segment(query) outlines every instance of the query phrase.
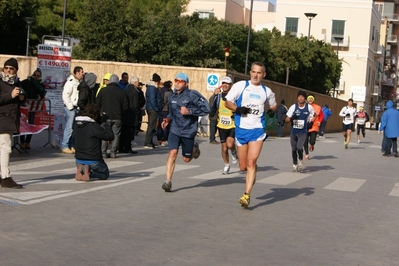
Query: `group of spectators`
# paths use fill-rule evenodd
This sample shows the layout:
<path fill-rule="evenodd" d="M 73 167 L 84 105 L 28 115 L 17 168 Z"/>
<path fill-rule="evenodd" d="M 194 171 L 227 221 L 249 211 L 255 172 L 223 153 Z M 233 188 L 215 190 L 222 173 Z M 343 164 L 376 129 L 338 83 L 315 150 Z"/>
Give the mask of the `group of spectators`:
<path fill-rule="evenodd" d="M 134 140 L 136 135 L 141 131 L 142 117 L 147 114 L 148 120 L 148 126 L 143 147 L 153 149 L 158 145 L 167 146 L 169 127 L 162 130 L 161 126 L 162 119 L 168 115 L 168 98 L 171 94 L 171 81 L 161 82 L 161 77 L 156 73 L 152 74 L 152 79 L 146 82 L 146 88 L 145 97 L 142 88 L 144 84 L 135 76 L 130 78 L 127 72 L 122 73 L 121 80 L 116 74 L 106 73 L 100 84 L 96 84 L 97 76 L 92 73 L 85 73 L 82 67 L 76 66 L 64 85 L 63 96 L 65 119 L 65 124 L 63 140 L 61 146 L 61 153 L 74 154 L 77 160 L 77 167 L 76 180 L 88 181 L 92 178 L 106 179 L 109 175 L 108 169 L 103 158 L 116 158 L 118 153 L 124 153 L 137 154 L 132 148 L 132 144 L 137 144 Z M 101 147 L 97 147 L 89 141 L 94 138 L 102 139 Z M 157 136 L 157 144 L 152 140 L 155 132 Z M 102 129 L 91 124 L 100 122 Z M 92 130 L 82 130 L 83 128 Z"/>

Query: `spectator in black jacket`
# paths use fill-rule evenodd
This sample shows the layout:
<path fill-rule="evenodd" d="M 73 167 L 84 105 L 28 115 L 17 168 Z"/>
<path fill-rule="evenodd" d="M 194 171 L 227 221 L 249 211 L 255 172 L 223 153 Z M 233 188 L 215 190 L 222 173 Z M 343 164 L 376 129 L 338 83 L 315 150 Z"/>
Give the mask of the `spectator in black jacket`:
<path fill-rule="evenodd" d="M 128 103 L 128 99 L 125 91 L 120 88 L 117 83 L 118 83 L 119 79 L 117 75 L 113 74 L 110 78 L 109 83 L 106 87 L 101 90 L 96 99 L 96 104 L 100 107 L 101 113 L 104 113 L 108 115 L 107 123 L 111 126 L 115 137 L 111 144 L 110 150 L 110 154 L 107 154 L 108 146 L 108 142 L 103 140 L 102 149 L 103 157 L 107 157 L 116 158 L 116 154 L 119 146 L 119 142 L 123 117 L 129 106 Z"/>
<path fill-rule="evenodd" d="M 38 67 L 33 73 L 33 74 L 26 79 L 21 82 L 21 87 L 25 90 L 26 94 L 26 98 L 32 100 L 39 100 L 43 99 L 46 94 L 45 86 L 42 80 L 42 71 Z M 32 138 L 32 134 L 25 135 L 20 135 L 20 144 L 22 148 L 27 149 L 31 149 L 30 143 Z M 35 114 L 31 109 L 28 113 L 28 124 L 34 124 Z"/>
<path fill-rule="evenodd" d="M 142 128 L 141 130 L 142 121 L 142 117 L 146 115 L 145 108 L 146 100 L 144 94 L 143 90 L 142 92 L 142 88 L 145 84 L 141 83 L 143 82 L 138 82 L 139 85 L 137 87 L 139 91 L 139 104 L 141 111 L 141 116 L 139 116 L 138 121 L 137 129 L 136 134 L 137 136 L 139 132 L 143 132 Z"/>
<path fill-rule="evenodd" d="M 11 58 L 5 61 L 3 70 L 0 74 L 0 149 L 1 157 L 0 155 L 1 169 L 1 187 L 18 189 L 23 188 L 23 186 L 15 182 L 10 175 L 9 162 L 12 146 L 12 134 L 19 134 L 20 114 L 19 108 L 25 97 L 21 89 L 19 80 L 17 76 L 18 67 L 18 63 L 15 58 Z"/>
<path fill-rule="evenodd" d="M 119 153 L 126 153 L 137 154 L 137 151 L 133 151 L 131 147 L 133 141 L 135 137 L 136 130 L 138 123 L 139 116 L 141 116 L 141 110 L 139 102 L 139 88 L 138 90 L 139 83 L 139 79 L 136 77 L 132 77 L 129 85 L 125 89 L 128 99 L 129 103 L 129 107 L 122 123 L 122 129 L 120 142 Z"/>
<path fill-rule="evenodd" d="M 100 118 L 100 109 L 95 103 L 89 103 L 81 114 L 75 118 L 76 123 L 74 128 L 75 136 L 75 141 L 74 145 L 75 149 L 75 154 L 77 169 L 77 175 L 75 176 L 78 181 L 90 181 L 90 179 L 97 179 L 106 180 L 109 176 L 109 170 L 107 165 L 102 158 L 101 143 L 103 141 L 112 141 L 114 138 L 114 134 L 110 126 L 105 122 L 107 119 L 106 115 Z M 98 122 L 99 121 L 103 122 L 101 126 Z"/>

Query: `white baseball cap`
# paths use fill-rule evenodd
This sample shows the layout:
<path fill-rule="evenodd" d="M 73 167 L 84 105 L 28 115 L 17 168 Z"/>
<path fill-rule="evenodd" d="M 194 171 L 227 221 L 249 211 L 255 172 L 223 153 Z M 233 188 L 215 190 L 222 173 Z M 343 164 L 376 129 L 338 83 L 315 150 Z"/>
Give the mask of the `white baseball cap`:
<path fill-rule="evenodd" d="M 231 78 L 227 76 L 228 77 L 224 77 L 221 81 L 221 83 L 226 83 L 231 84 L 232 83 L 232 79 Z"/>

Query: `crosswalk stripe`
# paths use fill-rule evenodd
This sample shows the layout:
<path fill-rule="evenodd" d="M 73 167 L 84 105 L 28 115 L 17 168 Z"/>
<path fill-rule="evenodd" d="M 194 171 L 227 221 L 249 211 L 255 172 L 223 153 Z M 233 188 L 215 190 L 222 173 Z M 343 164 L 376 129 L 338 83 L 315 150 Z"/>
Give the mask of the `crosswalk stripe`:
<path fill-rule="evenodd" d="M 336 143 L 339 141 L 333 140 L 327 140 L 323 139 L 325 140 L 320 140 L 320 143 Z"/>
<path fill-rule="evenodd" d="M 396 183 L 393 189 L 392 190 L 389 195 L 391 196 L 395 196 L 399 197 L 399 183 Z"/>
<path fill-rule="evenodd" d="M 126 173 L 124 173 L 124 177 L 116 181 L 119 182 L 107 183 L 106 185 L 98 186 L 87 189 L 66 192 L 57 190 L 58 191 L 47 191 L 50 195 L 46 197 L 39 198 L 27 200 L 21 200 L 22 197 L 27 197 L 26 195 L 22 196 L 21 192 L 14 192 L 11 194 L 4 193 L 0 193 L 0 202 L 15 204 L 29 205 L 42 202 L 75 195 L 77 195 L 119 186 L 128 184 L 147 180 L 152 179 L 161 175 L 165 175 L 165 166 L 161 166 L 155 168 L 140 170 L 142 171 L 134 171 L 130 172 L 135 174 L 131 177 L 126 177 Z M 174 172 L 191 170 L 200 166 L 196 165 L 176 165 Z M 95 183 L 98 184 L 103 182 L 101 180 Z M 77 184 L 82 182 L 75 181 Z M 137 176 L 143 176 L 138 178 Z"/>
<path fill-rule="evenodd" d="M 298 173 L 283 172 L 257 181 L 257 183 L 269 184 L 278 185 L 287 185 L 295 182 L 310 176 L 310 174 Z"/>
<path fill-rule="evenodd" d="M 367 181 L 364 179 L 360 179 L 350 178 L 340 177 L 325 187 L 323 188 L 325 189 L 342 191 L 355 192 Z"/>
<path fill-rule="evenodd" d="M 369 145 L 368 147 L 372 148 L 376 148 L 381 149 L 381 145 Z"/>
<path fill-rule="evenodd" d="M 19 171 L 19 170 L 12 172 L 13 176 L 24 175 L 28 174 L 33 175 L 42 175 L 43 177 L 50 176 L 54 176 L 54 174 L 66 174 L 70 173 L 71 175 L 76 173 L 76 167 L 72 167 L 74 168 L 66 168 L 62 169 L 54 170 L 50 172 L 48 171 Z M 108 163 L 107 164 L 110 170 L 121 167 L 132 166 L 139 164 L 141 164 L 141 162 L 137 162 L 119 161 L 115 161 Z M 75 163 L 74 161 L 71 165 L 72 165 L 76 164 Z M 33 180 L 28 180 L 30 181 L 26 181 L 26 182 L 30 182 Z"/>
<path fill-rule="evenodd" d="M 230 169 L 230 173 L 226 175 L 224 175 L 222 174 L 222 170 L 219 170 L 195 176 L 190 176 L 189 178 L 193 179 L 210 180 L 224 178 L 233 178 L 241 176 L 244 176 L 245 178 L 245 172 L 238 171 L 240 170 L 238 169 Z"/>
<path fill-rule="evenodd" d="M 24 170 L 28 169 L 32 169 L 49 166 L 59 165 L 64 164 L 69 161 L 64 160 L 66 159 L 52 159 L 51 160 L 47 159 L 38 161 L 32 161 L 24 162 L 23 164 L 19 162 L 16 165 L 12 164 L 10 166 L 10 170 L 11 172 Z"/>
<path fill-rule="evenodd" d="M 11 199 L 10 198 L 14 200 L 21 201 L 32 200 L 30 199 L 40 198 L 57 194 L 66 193 L 72 191 L 70 190 L 60 190 L 56 191 L 42 191 L 36 192 L 38 191 L 32 192 L 16 192 L 0 193 L 0 199 L 5 200 L 3 201 L 8 201 Z"/>

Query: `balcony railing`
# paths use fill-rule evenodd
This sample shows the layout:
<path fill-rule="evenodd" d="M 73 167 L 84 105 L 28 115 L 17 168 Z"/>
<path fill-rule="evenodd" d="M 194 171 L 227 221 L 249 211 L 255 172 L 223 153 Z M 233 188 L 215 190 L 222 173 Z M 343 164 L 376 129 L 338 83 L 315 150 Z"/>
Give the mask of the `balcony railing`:
<path fill-rule="evenodd" d="M 374 54 L 375 52 L 375 55 L 380 57 L 384 56 L 385 52 L 385 47 L 379 44 L 375 47 Z"/>
<path fill-rule="evenodd" d="M 397 14 L 384 14 L 383 13 L 382 18 L 385 18 L 386 17 L 388 21 L 393 22 L 399 22 L 399 15 Z"/>
<path fill-rule="evenodd" d="M 387 43 L 393 45 L 398 45 L 398 36 L 396 35 L 390 35 L 388 36 L 387 37 Z"/>

